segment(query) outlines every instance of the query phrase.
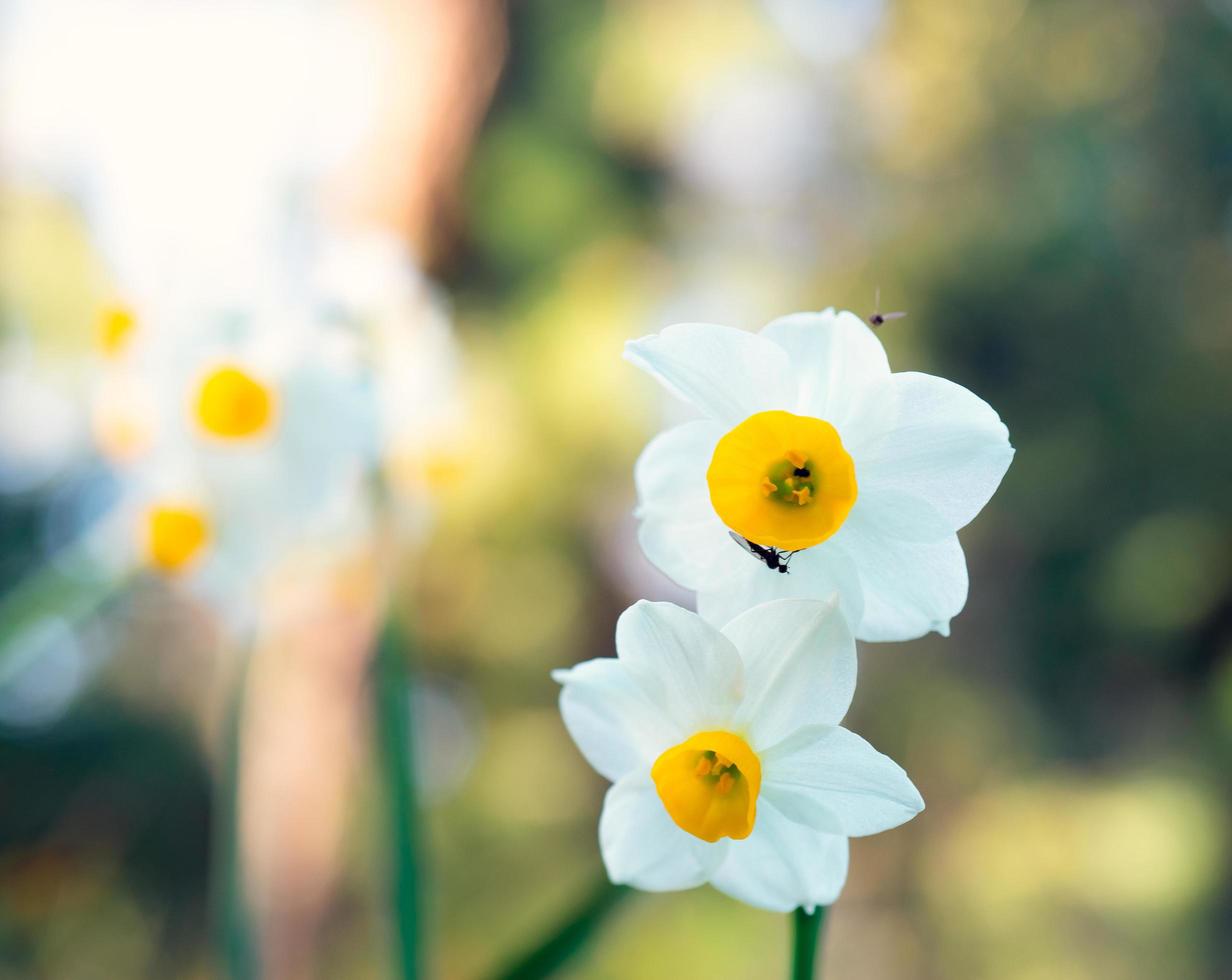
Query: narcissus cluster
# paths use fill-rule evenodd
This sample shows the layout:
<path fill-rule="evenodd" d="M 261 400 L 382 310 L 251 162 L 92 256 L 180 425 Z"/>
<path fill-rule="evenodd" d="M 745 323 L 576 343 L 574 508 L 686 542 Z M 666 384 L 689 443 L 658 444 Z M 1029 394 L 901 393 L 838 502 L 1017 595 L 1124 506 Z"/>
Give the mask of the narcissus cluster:
<path fill-rule="evenodd" d="M 382 239 L 331 244 L 312 278 L 314 302 L 273 315 L 257 306 L 206 310 L 194 318 L 176 318 L 157 306 L 108 305 L 99 313 L 92 427 L 96 445 L 121 489 L 118 502 L 93 530 L 98 551 L 125 568 L 147 568 L 189 587 L 230 615 L 250 607 L 263 574 L 297 548 L 337 544 L 373 531 L 378 499 L 413 531 L 428 500 L 412 475 L 426 466 L 458 415 L 454 343 L 447 319 L 400 244 Z M 374 493 L 379 481 L 391 492 Z"/>
<path fill-rule="evenodd" d="M 639 602 L 620 618 L 614 659 L 593 660 L 557 673 L 565 725 L 589 762 L 611 782 L 599 824 L 600 851 L 611 880 L 658 892 L 707 884 L 750 904 L 779 911 L 828 905 L 838 896 L 847 875 L 847 838 L 889 830 L 923 810 L 923 800 L 901 768 L 840 725 L 852 698 L 856 676 L 855 640 L 907 640 L 934 630 L 945 635 L 967 597 L 967 567 L 956 532 L 976 516 L 1000 483 L 1013 455 L 1006 428 L 991 407 L 963 387 L 927 374 L 891 372 L 881 341 L 865 322 L 847 311 L 784 316 L 756 334 L 712 324 L 680 324 L 629 344 L 625 355 L 702 415 L 654 438 L 637 462 L 639 538 L 648 557 L 681 585 L 697 592 L 698 615 L 669 604 Z"/>

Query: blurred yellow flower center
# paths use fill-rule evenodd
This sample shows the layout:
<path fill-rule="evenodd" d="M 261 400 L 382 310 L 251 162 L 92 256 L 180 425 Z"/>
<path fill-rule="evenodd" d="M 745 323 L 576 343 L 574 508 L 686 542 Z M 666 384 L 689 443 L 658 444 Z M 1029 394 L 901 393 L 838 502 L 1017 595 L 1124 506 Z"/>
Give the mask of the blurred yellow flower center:
<path fill-rule="evenodd" d="M 782 411 L 767 411 L 750 416 L 723 436 L 717 444 L 707 474 L 711 502 L 722 522 L 735 532 L 756 544 L 793 551 L 811 547 L 827 539 L 840 528 L 858 497 L 854 465 L 834 427 L 826 421 Z"/>
<path fill-rule="evenodd" d="M 211 434 L 224 439 L 241 439 L 258 435 L 268 428 L 273 417 L 274 399 L 271 389 L 238 367 L 228 365 L 217 368 L 205 377 L 198 392 L 195 404 L 196 416 L 202 427 Z"/>
<path fill-rule="evenodd" d="M 105 306 L 99 313 L 98 324 L 98 343 L 105 356 L 114 357 L 123 352 L 136 326 L 136 316 L 127 308 L 119 305 Z"/>
<path fill-rule="evenodd" d="M 741 737 L 725 731 L 701 732 L 661 754 L 652 767 L 651 775 L 662 803 L 677 826 L 700 839 L 715 842 L 724 837 L 744 840 L 753 830 L 762 769 L 758 757 Z"/>
<path fill-rule="evenodd" d="M 146 526 L 148 557 L 150 564 L 163 571 L 171 573 L 179 572 L 192 563 L 207 543 L 209 536 L 209 526 L 204 514 L 198 509 L 189 506 L 155 505 L 148 510 L 146 516 Z"/>

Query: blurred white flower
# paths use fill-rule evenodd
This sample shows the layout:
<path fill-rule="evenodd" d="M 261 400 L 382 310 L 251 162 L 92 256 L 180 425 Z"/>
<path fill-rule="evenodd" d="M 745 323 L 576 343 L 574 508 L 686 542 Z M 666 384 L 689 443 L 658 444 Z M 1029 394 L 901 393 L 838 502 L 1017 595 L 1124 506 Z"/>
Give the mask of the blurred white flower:
<path fill-rule="evenodd" d="M 653 891 L 678 890 L 708 883 L 743 902 L 777 911 L 831 904 L 847 879 L 848 837 L 878 833 L 907 821 L 924 807 L 918 792 L 900 767 L 839 724 L 850 705 L 856 681 L 856 654 L 852 636 L 834 601 L 779 600 L 751 609 L 719 631 L 694 614 L 667 603 L 638 602 L 619 618 L 616 635 L 617 657 L 592 660 L 552 675 L 562 684 L 561 709 L 568 730 L 591 765 L 611 782 L 598 828 L 603 858 L 611 880 Z"/>
<path fill-rule="evenodd" d="M 438 469 L 458 463 L 456 448 L 467 419 L 459 390 L 459 354 L 444 301 L 432 283 L 418 271 L 403 242 L 388 235 L 372 233 L 331 240 L 322 251 L 318 266 L 318 286 L 323 307 L 353 326 L 361 360 L 374 379 L 373 409 L 378 419 L 378 450 L 383 469 L 406 530 L 419 531 L 431 509 L 429 495 L 439 478 Z"/>
<path fill-rule="evenodd" d="M 149 456 L 192 454 L 204 480 L 216 489 L 231 487 L 250 496 L 276 490 L 285 506 L 290 501 L 315 501 L 371 463 L 377 450 L 376 422 L 371 405 L 372 380 L 349 351 L 329 343 L 338 328 L 328 323 L 303 323 L 290 319 L 250 320 L 244 311 L 218 312 L 197 331 L 161 330 L 162 324 L 141 322 L 134 330 L 130 355 L 103 365 L 94 406 L 101 450 L 120 466 L 138 465 Z"/>
<path fill-rule="evenodd" d="M 706 416 L 662 433 L 647 446 L 636 466 L 641 543 L 649 558 L 680 585 L 697 590 L 700 613 L 719 626 L 759 602 L 786 596 L 821 598 L 836 592 L 858 638 L 865 640 L 905 640 L 935 630 L 944 634 L 967 598 L 966 562 L 955 532 L 976 516 L 997 487 L 1013 455 L 1005 426 L 987 404 L 960 385 L 915 372 L 891 374 L 883 347 L 873 331 L 853 313 L 828 311 L 780 317 L 757 334 L 706 324 L 680 324 L 628 344 L 625 356 Z M 766 550 L 759 561 L 734 536 Z M 792 553 L 786 574 L 781 564 Z"/>
<path fill-rule="evenodd" d="M 92 419 L 97 445 L 121 485 L 117 502 L 91 532 L 90 551 L 116 570 L 151 569 L 191 589 L 224 612 L 243 616 L 258 596 L 263 577 L 298 548 L 347 546 L 379 529 L 419 532 L 426 525 L 431 506 L 426 481 L 398 479 L 408 466 L 424 469 L 460 414 L 455 343 L 443 307 L 411 261 L 404 245 L 387 236 L 319 236 L 315 239 L 320 252 L 296 294 L 273 308 L 210 305 L 177 322 L 155 301 L 150 310 L 113 305 L 100 313 Z M 390 526 L 385 508 L 393 504 L 397 521 Z"/>
<path fill-rule="evenodd" d="M 261 523 L 260 515 L 241 507 L 229 511 L 230 500 L 210 494 L 189 454 L 149 457 L 120 474 L 110 506 L 100 514 L 84 514 L 77 523 L 87 524 L 79 548 L 92 566 L 102 570 L 118 583 L 137 572 L 149 572 L 187 590 L 233 626 L 248 624 L 263 575 L 277 554 L 270 541 L 271 526 Z M 88 495 L 79 499 L 87 504 Z"/>

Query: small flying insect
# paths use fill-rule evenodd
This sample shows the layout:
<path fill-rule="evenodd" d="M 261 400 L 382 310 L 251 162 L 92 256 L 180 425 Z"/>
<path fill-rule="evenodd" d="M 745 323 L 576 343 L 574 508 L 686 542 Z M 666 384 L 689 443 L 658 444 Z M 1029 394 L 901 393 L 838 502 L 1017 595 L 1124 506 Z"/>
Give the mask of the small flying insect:
<path fill-rule="evenodd" d="M 875 295 L 875 311 L 865 319 L 874 328 L 881 326 L 888 321 L 904 317 L 908 314 L 903 311 L 884 313 L 880 313 L 880 290 L 878 286 Z"/>
<path fill-rule="evenodd" d="M 771 570 L 780 572 L 782 574 L 789 574 L 788 564 L 796 552 L 787 552 L 771 547 L 763 547 L 729 530 L 730 537 L 743 549 Z"/>

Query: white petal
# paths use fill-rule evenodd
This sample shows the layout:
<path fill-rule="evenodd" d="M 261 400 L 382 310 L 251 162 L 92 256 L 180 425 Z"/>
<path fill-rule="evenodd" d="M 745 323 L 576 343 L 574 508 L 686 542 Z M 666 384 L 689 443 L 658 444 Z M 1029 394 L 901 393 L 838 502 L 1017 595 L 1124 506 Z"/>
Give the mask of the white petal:
<path fill-rule="evenodd" d="M 607 791 L 599 823 L 599 837 L 601 853 L 609 878 L 616 884 L 628 884 L 647 891 L 667 891 L 691 888 L 707 882 L 722 861 L 727 850 L 727 842 L 708 843 L 681 830 L 667 815 L 647 771 L 627 775 Z"/>
<path fill-rule="evenodd" d="M 774 745 L 800 727 L 819 724 L 838 725 L 849 708 L 856 684 L 856 653 L 854 640 L 834 597 L 829 601 L 784 599 L 756 606 L 732 620 L 721 630 L 737 647 L 745 664 L 745 696 L 735 723 L 748 733 L 751 747 L 756 751 Z"/>
<path fill-rule="evenodd" d="M 638 530 L 638 541 L 647 559 L 680 586 L 695 591 L 724 585 L 735 576 L 736 570 L 726 561 L 732 544 L 729 531 L 711 509 L 687 520 L 659 516 L 653 513 L 644 516 Z"/>
<path fill-rule="evenodd" d="M 855 631 L 857 639 L 874 642 L 915 639 L 931 630 L 948 636 L 950 619 L 961 611 L 967 597 L 968 581 L 965 559 L 956 535 L 952 534 L 937 541 L 914 541 L 896 540 L 869 532 L 857 522 L 854 513 L 841 533 L 827 544 L 843 551 L 858 568 L 863 598 L 863 614 Z"/>
<path fill-rule="evenodd" d="M 980 512 L 1000 483 L 1013 456 L 1006 427 L 988 404 L 962 386 L 930 375 L 908 372 L 891 377 L 897 403 L 897 418 L 891 428 L 859 462 L 859 477 L 862 484 L 897 490 L 922 498 L 934 507 L 954 531 L 966 525 Z"/>
<path fill-rule="evenodd" d="M 720 581 L 731 574 L 728 566 L 718 560 L 731 546 L 727 530 L 713 510 L 705 477 L 715 444 L 723 433 L 722 427 L 708 420 L 699 420 L 670 429 L 653 439 L 640 456 L 635 467 L 635 480 L 638 492 L 639 542 L 650 561 L 685 588 L 697 589 L 704 583 Z"/>
<path fill-rule="evenodd" d="M 837 539 L 840 543 L 854 537 L 868 535 L 895 540 L 920 541 L 938 541 L 949 537 L 955 532 L 947 521 L 925 500 L 902 491 L 881 486 L 860 487 L 858 499 Z"/>
<path fill-rule="evenodd" d="M 743 841 L 732 841 L 722 864 L 711 880 L 714 887 L 739 900 L 767 910 L 786 912 L 801 906 L 808 910 L 834 903 L 846 881 L 848 866 L 848 842 L 845 836 L 822 833 L 786 818 L 763 795 L 759 800 L 753 833 Z"/>
<path fill-rule="evenodd" d="M 761 331 L 762 336 L 780 346 L 788 355 L 797 380 L 797 412 L 831 421 L 848 443 L 850 423 L 868 413 L 875 395 L 890 379 L 890 369 L 884 348 L 875 334 L 862 319 L 850 312 L 829 310 L 818 313 L 799 313 L 774 320 Z"/>
<path fill-rule="evenodd" d="M 616 645 L 620 662 L 625 665 L 643 690 L 681 734 L 681 739 L 696 732 L 728 725 L 743 692 L 743 668 L 738 652 L 728 639 L 697 615 L 674 604 L 641 600 L 621 614 L 616 627 Z"/>
<path fill-rule="evenodd" d="M 588 762 L 602 775 L 613 782 L 630 772 L 651 762 L 667 748 L 679 742 L 683 737 L 637 684 L 625 665 L 613 658 L 601 658 L 582 663 L 568 670 L 553 671 L 552 678 L 561 683 L 560 706 L 566 728 Z"/>
<path fill-rule="evenodd" d="M 842 613 L 851 624 L 859 622 L 863 614 L 862 586 L 856 567 L 844 551 L 830 546 L 829 542 L 797 553 L 790 561 L 790 572 L 784 575 L 770 570 L 731 542 L 730 549 L 734 556 L 736 574 L 716 584 L 709 584 L 698 590 L 698 611 L 707 621 L 722 627 L 736 616 L 756 605 L 780 598 L 801 598 L 825 600 L 838 593 Z"/>
<path fill-rule="evenodd" d="M 925 808 L 922 798 L 902 768 L 855 733 L 837 726 L 814 726 L 797 731 L 782 742 L 759 753 L 762 765 L 762 796 L 771 802 L 788 817 L 820 831 L 856 836 L 874 834 L 902 824 Z"/>
<path fill-rule="evenodd" d="M 721 426 L 710 420 L 696 420 L 666 430 L 651 440 L 637 460 L 634 470 L 639 512 L 655 511 L 676 516 L 689 516 L 698 510 L 711 510 L 709 489 L 705 475 L 716 445 L 724 433 Z"/>
<path fill-rule="evenodd" d="M 786 352 L 780 347 L 752 333 L 724 326 L 691 323 L 669 326 L 660 333 L 628 342 L 625 349 L 626 359 L 653 375 L 671 392 L 729 428 L 755 413 L 776 408 L 789 408 L 797 401 L 794 380 Z"/>

